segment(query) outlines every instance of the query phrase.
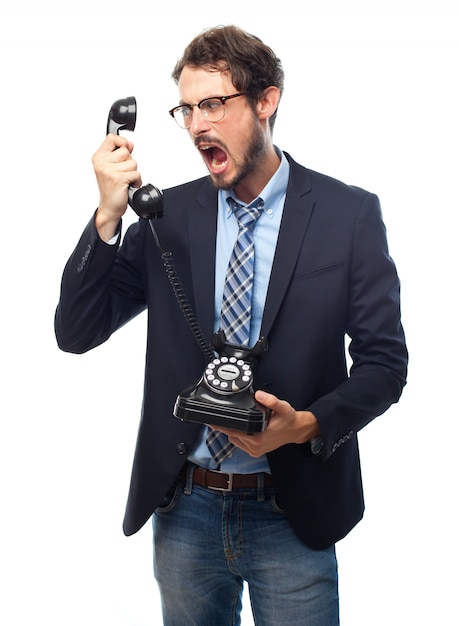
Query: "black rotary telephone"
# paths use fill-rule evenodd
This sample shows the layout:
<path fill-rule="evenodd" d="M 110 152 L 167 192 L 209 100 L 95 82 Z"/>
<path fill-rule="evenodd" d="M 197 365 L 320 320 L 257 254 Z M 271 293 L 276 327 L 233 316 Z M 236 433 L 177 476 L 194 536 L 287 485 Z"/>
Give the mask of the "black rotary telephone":
<path fill-rule="evenodd" d="M 264 431 L 270 411 L 255 401 L 253 387 L 253 369 L 255 362 L 267 349 L 267 341 L 262 337 L 253 348 L 225 343 L 225 333 L 221 330 L 213 336 L 212 345 L 218 353 L 217 357 L 210 359 L 199 382 L 184 390 L 177 398 L 174 408 L 174 415 L 182 420 L 242 430 L 249 434 Z"/>
<path fill-rule="evenodd" d="M 153 220 L 163 217 L 163 193 L 151 184 L 138 188 L 128 187 L 128 203 L 139 217 L 148 220 L 157 246 L 161 252 L 165 269 L 177 300 L 196 340 L 208 361 L 201 379 L 178 395 L 173 411 L 174 416 L 183 421 L 231 428 L 253 434 L 264 430 L 269 420 L 270 410 L 259 404 L 254 398 L 253 381 L 253 369 L 256 361 L 267 349 L 267 341 L 262 337 L 252 348 L 226 343 L 224 332 L 221 330 L 213 336 L 211 346 L 204 338 L 172 263 L 172 253 L 163 251 L 153 224 Z M 120 130 L 134 131 L 137 110 L 135 97 L 128 97 L 115 101 L 110 110 L 107 123 L 107 133 L 119 134 Z"/>

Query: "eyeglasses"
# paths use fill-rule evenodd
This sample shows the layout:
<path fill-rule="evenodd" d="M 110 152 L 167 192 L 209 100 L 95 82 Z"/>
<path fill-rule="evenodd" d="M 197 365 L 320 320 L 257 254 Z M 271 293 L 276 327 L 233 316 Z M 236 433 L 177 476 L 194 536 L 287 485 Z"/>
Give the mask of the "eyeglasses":
<path fill-rule="evenodd" d="M 189 129 L 192 122 L 193 107 L 197 107 L 200 111 L 203 117 L 210 122 L 219 122 L 225 117 L 225 103 L 229 100 L 246 94 L 244 93 L 235 93 L 235 94 L 224 96 L 207 98 L 202 100 L 196 105 L 185 104 L 177 106 L 170 110 L 169 113 L 175 120 L 180 127 L 184 129 Z"/>

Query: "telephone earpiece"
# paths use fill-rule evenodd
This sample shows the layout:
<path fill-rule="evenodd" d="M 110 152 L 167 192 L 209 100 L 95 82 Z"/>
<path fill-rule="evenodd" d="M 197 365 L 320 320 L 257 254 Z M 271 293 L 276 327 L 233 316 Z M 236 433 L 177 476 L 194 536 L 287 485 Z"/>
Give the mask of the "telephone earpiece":
<path fill-rule="evenodd" d="M 107 133 L 119 134 L 119 130 L 127 130 L 132 131 L 135 129 L 136 121 L 136 101 L 135 97 L 129 97 L 115 101 L 110 110 L 107 123 Z"/>
<path fill-rule="evenodd" d="M 157 219 L 163 217 L 163 207 L 162 192 L 151 184 L 148 184 L 140 188 L 135 188 L 129 185 L 128 194 L 128 203 L 138 216 L 144 219 Z M 134 131 L 136 122 L 136 114 L 137 110 L 135 97 L 129 97 L 115 101 L 109 112 L 107 124 L 107 133 L 119 134 L 119 130 L 125 130 Z"/>

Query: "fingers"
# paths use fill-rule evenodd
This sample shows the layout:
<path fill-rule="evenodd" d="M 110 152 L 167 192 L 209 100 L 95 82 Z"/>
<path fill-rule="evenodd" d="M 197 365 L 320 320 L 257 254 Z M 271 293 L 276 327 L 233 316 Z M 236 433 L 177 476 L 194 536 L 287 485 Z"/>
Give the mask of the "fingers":
<path fill-rule="evenodd" d="M 113 134 L 108 134 L 98 150 L 107 150 L 111 152 L 115 151 L 116 149 L 125 147 L 131 154 L 133 150 L 134 144 L 125 137 L 119 135 Z"/>
<path fill-rule="evenodd" d="M 129 171 L 136 168 L 137 164 L 132 158 L 131 154 L 134 147 L 133 143 L 129 141 L 125 138 L 114 134 L 109 134 L 99 148 L 92 157 L 92 161 L 95 169 L 104 165 L 105 164 L 112 164 L 116 163 L 121 164 L 127 164 L 126 171 Z"/>
<path fill-rule="evenodd" d="M 104 222 L 117 223 L 126 210 L 128 197 L 128 186 L 140 187 L 142 183 L 140 174 L 137 170 L 137 163 L 132 157 L 133 144 L 124 137 L 109 133 L 93 156 L 92 161 L 98 184 L 100 194 L 99 209 L 104 217 Z"/>

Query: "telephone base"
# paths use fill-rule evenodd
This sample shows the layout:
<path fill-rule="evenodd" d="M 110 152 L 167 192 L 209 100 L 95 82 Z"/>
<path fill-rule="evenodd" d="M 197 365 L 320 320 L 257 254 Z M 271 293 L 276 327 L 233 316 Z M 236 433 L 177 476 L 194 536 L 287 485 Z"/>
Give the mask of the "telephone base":
<path fill-rule="evenodd" d="M 214 403 L 206 403 L 199 399 L 195 399 L 188 397 L 178 396 L 174 408 L 174 416 L 185 422 L 189 422 L 205 424 L 238 430 L 251 434 L 264 431 L 269 420 L 270 410 L 263 407 L 253 400 L 253 408 L 239 408 L 235 406 L 228 407 L 224 406 L 220 407 Z"/>

